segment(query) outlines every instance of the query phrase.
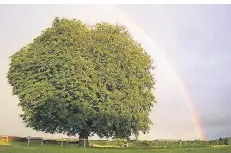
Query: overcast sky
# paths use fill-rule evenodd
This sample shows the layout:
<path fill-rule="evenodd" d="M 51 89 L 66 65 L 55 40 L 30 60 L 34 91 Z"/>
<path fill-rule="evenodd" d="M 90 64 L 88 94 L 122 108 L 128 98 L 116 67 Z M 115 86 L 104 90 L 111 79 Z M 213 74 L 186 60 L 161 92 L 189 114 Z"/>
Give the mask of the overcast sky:
<path fill-rule="evenodd" d="M 231 74 L 229 66 L 231 63 L 230 43 L 231 39 L 231 5 L 9 5 L 0 5 L 0 49 L 1 53 L 0 60 L 0 134 L 24 136 L 42 136 L 51 137 L 51 135 L 36 132 L 28 128 L 26 128 L 19 116 L 20 110 L 17 97 L 12 95 L 12 91 L 6 79 L 6 74 L 8 70 L 9 61 L 8 57 L 30 42 L 44 30 L 51 25 L 52 21 L 56 16 L 79 19 L 89 24 L 104 21 L 122 24 L 126 26 L 136 40 L 140 42 L 147 51 L 152 57 L 156 66 L 155 75 L 157 81 L 155 95 L 158 102 L 150 115 L 151 119 L 154 124 L 151 128 L 150 133 L 146 135 L 141 135 L 139 139 L 195 139 L 199 138 L 196 125 L 194 123 L 192 114 L 189 109 L 186 102 L 185 93 L 187 93 L 189 98 L 199 117 L 204 134 L 207 139 L 216 138 L 223 136 L 231 136 L 231 122 L 229 109 L 231 105 Z"/>

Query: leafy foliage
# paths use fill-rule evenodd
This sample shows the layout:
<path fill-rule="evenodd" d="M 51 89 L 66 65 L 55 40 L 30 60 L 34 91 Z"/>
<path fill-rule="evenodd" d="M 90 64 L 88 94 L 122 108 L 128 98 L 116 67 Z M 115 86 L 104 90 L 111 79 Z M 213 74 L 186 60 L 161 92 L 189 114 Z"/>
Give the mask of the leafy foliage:
<path fill-rule="evenodd" d="M 43 131 L 49 133 L 64 133 L 71 136 L 78 134 L 85 138 L 91 134 L 96 134 L 102 137 L 106 137 L 127 138 L 133 134 L 138 134 L 141 130 L 144 134 L 149 131 L 149 126 L 151 122 L 148 116 L 155 101 L 152 91 L 155 83 L 151 71 L 153 69 L 151 57 L 145 51 L 140 44 L 133 40 L 126 28 L 117 24 L 113 25 L 106 23 L 98 23 L 94 26 L 90 27 L 77 20 L 62 19 L 56 18 L 53 22 L 52 27 L 47 29 L 31 43 L 11 56 L 10 68 L 7 76 L 9 84 L 13 87 L 13 94 L 19 96 L 20 104 L 24 113 L 21 116 L 27 126 L 39 131 Z"/>

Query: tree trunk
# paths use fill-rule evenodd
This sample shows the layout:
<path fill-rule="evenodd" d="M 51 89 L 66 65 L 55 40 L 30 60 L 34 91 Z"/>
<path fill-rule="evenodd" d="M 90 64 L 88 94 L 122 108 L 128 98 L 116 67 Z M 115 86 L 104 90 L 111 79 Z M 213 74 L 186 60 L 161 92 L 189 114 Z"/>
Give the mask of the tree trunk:
<path fill-rule="evenodd" d="M 88 137 L 89 135 L 87 131 L 85 130 L 81 130 L 81 132 L 79 134 L 79 146 L 82 147 L 89 147 Z"/>

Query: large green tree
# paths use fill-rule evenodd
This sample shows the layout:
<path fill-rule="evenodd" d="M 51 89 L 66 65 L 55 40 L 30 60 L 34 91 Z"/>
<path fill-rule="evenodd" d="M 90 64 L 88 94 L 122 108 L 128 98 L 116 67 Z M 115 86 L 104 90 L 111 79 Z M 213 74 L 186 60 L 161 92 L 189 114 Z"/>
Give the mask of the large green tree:
<path fill-rule="evenodd" d="M 98 23 L 93 26 L 88 26 L 77 20 L 62 19 L 56 18 L 53 22 L 52 26 L 43 31 L 41 35 L 36 38 L 32 42 L 10 57 L 11 61 L 7 77 L 9 83 L 13 88 L 13 94 L 18 96 L 23 112 L 21 116 L 26 125 L 38 131 L 42 131 L 48 133 L 63 133 L 72 136 L 79 135 L 79 137 L 87 139 L 89 135 L 96 134 L 101 137 L 127 138 L 134 134 L 137 135 L 139 132 L 148 133 L 151 122 L 149 118 L 149 114 L 155 101 L 152 91 L 155 83 L 151 70 L 153 69 L 151 57 L 145 51 L 140 44 L 133 40 L 131 36 L 124 26 L 108 24 L 109 23 Z"/>

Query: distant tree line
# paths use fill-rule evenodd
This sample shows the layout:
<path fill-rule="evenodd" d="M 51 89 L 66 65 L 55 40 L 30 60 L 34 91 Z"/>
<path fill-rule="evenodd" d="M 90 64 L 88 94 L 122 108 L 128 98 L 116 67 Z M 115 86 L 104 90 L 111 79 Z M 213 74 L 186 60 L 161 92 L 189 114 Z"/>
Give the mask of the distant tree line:
<path fill-rule="evenodd" d="M 129 147 L 151 147 L 155 148 L 170 147 L 204 147 L 214 145 L 231 145 L 231 137 L 227 137 L 225 138 L 221 138 L 213 140 L 204 141 L 200 140 L 193 140 L 185 141 L 179 140 L 175 141 L 167 140 L 169 141 L 159 140 L 148 141 L 144 140 L 132 140 L 120 139 L 116 139 L 112 141 L 104 140 L 91 140 L 89 141 L 91 145 L 95 146 L 99 145 L 100 146 L 108 146 L 112 147 L 114 146 L 116 147 L 121 146 L 124 144 L 128 144 Z M 60 145 L 61 141 L 57 139 L 58 140 L 44 140 L 44 145 Z M 64 140 L 64 146 L 73 145 L 78 145 L 80 141 L 72 139 L 74 140 Z M 18 138 L 13 141 L 18 141 L 22 142 L 26 144 L 27 141 L 26 138 L 22 138 L 20 139 Z M 38 141 L 34 140 L 31 144 L 32 145 L 36 145 L 37 142 L 39 146 L 40 141 Z"/>
<path fill-rule="evenodd" d="M 90 142 L 97 145 L 106 145 L 113 146 L 113 145 L 117 146 L 128 142 L 129 146 L 132 147 L 204 147 L 214 145 L 230 145 L 231 143 L 231 138 L 227 137 L 225 138 L 221 138 L 213 140 L 203 141 L 205 140 L 196 140 L 182 141 L 183 140 L 173 141 L 169 140 L 167 141 L 156 140 L 150 141 L 132 140 L 127 141 L 125 140 L 115 140 L 113 141 L 101 140 L 102 141 L 96 140 Z"/>

